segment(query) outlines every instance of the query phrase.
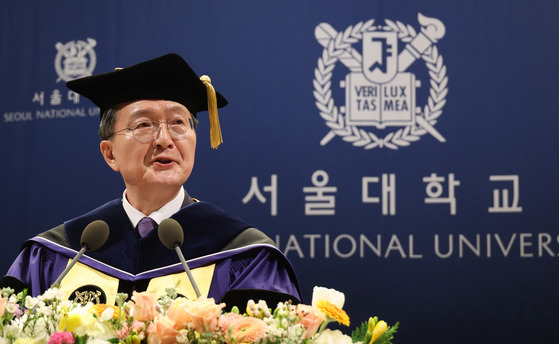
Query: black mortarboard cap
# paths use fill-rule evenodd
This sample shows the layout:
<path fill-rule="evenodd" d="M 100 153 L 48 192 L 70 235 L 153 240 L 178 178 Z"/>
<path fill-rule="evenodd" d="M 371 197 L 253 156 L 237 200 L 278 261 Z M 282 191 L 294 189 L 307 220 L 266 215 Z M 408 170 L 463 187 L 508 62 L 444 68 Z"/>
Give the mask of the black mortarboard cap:
<path fill-rule="evenodd" d="M 185 61 L 182 57 L 177 54 L 172 53 L 123 68 L 118 68 L 111 72 L 99 74 L 81 78 L 67 82 L 67 87 L 89 99 L 101 109 L 101 117 L 106 110 L 116 105 L 137 100 L 152 99 L 171 100 L 184 105 L 194 116 L 201 111 L 210 111 L 210 124 L 212 147 L 216 148 L 222 141 L 216 109 L 227 105 L 227 100 L 219 93 L 213 89 L 209 77 L 205 76 L 199 77 Z"/>

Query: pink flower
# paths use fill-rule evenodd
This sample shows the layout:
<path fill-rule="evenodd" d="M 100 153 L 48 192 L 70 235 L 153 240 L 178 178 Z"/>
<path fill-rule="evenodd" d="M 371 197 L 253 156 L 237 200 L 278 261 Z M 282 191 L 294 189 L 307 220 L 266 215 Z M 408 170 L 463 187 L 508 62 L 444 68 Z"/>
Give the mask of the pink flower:
<path fill-rule="evenodd" d="M 48 344 L 74 344 L 75 342 L 73 335 L 71 332 L 64 331 L 62 332 L 56 332 L 52 334 L 48 342 Z"/>
<path fill-rule="evenodd" d="M 126 322 L 125 321 L 122 325 L 122 326 L 121 330 L 116 330 L 116 337 L 121 340 L 126 338 L 128 336 L 129 332 L 128 326 Z"/>
<path fill-rule="evenodd" d="M 154 296 L 150 293 L 146 292 L 139 292 L 134 291 L 131 299 L 134 301 L 133 316 L 133 320 L 144 321 L 151 321 L 154 317 L 156 313 Z"/>
<path fill-rule="evenodd" d="M 186 328 L 195 330 L 199 333 L 214 331 L 217 326 L 218 318 L 225 304 L 216 305 L 213 298 L 201 297 L 194 301 L 191 301 L 187 299 L 181 298 L 174 300 L 170 306 L 168 312 L 168 317 L 175 322 L 175 329 L 178 330 Z"/>
<path fill-rule="evenodd" d="M 134 320 L 131 325 L 131 329 L 139 333 L 143 331 L 146 325 L 145 322 Z"/>
<path fill-rule="evenodd" d="M 306 328 L 305 338 L 308 339 L 314 335 L 320 326 L 326 319 L 324 314 L 314 307 L 302 304 L 298 304 L 296 308 L 297 314 L 300 319 L 297 323 L 302 325 Z"/>
<path fill-rule="evenodd" d="M 150 325 L 148 339 L 148 343 L 153 344 L 176 344 L 177 340 L 178 331 L 174 328 L 175 324 L 174 321 L 165 316 L 158 314 L 154 319 L 153 325 Z"/>

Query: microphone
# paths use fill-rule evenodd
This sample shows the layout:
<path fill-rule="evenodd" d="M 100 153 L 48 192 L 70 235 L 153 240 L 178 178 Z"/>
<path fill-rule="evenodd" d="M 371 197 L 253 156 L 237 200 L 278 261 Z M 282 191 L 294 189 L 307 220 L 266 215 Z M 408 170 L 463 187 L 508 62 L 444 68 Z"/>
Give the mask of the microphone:
<path fill-rule="evenodd" d="M 87 250 L 93 251 L 101 247 L 106 241 L 109 235 L 109 227 L 107 223 L 101 220 L 95 220 L 87 225 L 82 233 L 80 241 L 82 248 L 78 253 L 72 260 L 57 279 L 53 285 L 59 287 L 62 280 L 66 275 L 78 261 L 85 252 Z"/>
<path fill-rule="evenodd" d="M 195 281 L 187 264 L 180 248 L 183 242 L 184 237 L 184 233 L 182 228 L 180 224 L 175 220 L 171 218 L 163 219 L 158 228 L 158 235 L 163 245 L 172 250 L 175 250 L 192 285 L 195 291 L 198 298 L 201 296 L 199 289 Z"/>

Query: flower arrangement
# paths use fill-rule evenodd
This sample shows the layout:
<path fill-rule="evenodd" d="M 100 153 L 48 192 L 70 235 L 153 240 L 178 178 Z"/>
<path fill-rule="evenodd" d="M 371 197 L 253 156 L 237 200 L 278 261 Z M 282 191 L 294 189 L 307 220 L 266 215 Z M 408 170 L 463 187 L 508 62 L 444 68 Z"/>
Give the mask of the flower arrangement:
<path fill-rule="evenodd" d="M 244 343 L 277 344 L 281 343 L 332 344 L 360 343 L 365 344 L 390 344 L 399 323 L 392 326 L 374 316 L 355 329 L 349 337 L 340 331 L 327 329 L 328 324 L 334 322 L 349 326 L 350 321 L 346 312 L 342 309 L 345 298 L 344 294 L 333 289 L 314 287 L 312 305 L 284 303 L 278 303 L 275 309 L 269 308 L 265 301 L 249 301 L 243 313 L 236 306 L 229 312 L 222 311 L 226 304 L 216 304 L 212 298 L 201 297 L 194 301 L 177 296 L 174 288 L 166 289 L 166 295 L 157 300 L 152 294 L 145 292 L 134 292 L 130 301 L 127 294 L 116 294 L 117 306 L 89 303 L 84 305 L 62 299 L 58 288 L 51 288 L 38 297 L 32 297 L 23 292 L 16 294 L 9 288 L 3 288 L 0 300 L 0 344 L 138 344 L 142 343 L 157 344 L 239 344 Z"/>

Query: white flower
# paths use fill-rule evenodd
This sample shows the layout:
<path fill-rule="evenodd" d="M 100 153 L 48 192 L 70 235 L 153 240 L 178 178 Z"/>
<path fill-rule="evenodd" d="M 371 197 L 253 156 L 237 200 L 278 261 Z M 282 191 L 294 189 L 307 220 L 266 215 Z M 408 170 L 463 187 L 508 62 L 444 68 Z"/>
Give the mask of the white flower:
<path fill-rule="evenodd" d="M 342 310 L 345 300 L 345 294 L 334 289 L 325 288 L 323 287 L 319 287 L 315 286 L 313 290 L 312 301 L 312 307 L 316 307 L 318 301 L 323 300 L 327 301 L 333 304 Z"/>
<path fill-rule="evenodd" d="M 52 308 L 44 305 L 36 308 L 35 311 L 37 314 L 46 316 L 50 316 L 54 313 L 53 312 Z"/>
<path fill-rule="evenodd" d="M 114 314 L 114 308 L 112 307 L 107 307 L 102 313 L 100 317 L 100 320 L 104 321 L 108 321 L 112 319 Z"/>
<path fill-rule="evenodd" d="M 4 325 L 3 331 L 3 335 L 5 335 L 1 338 L 7 338 L 10 336 L 17 337 L 18 333 L 19 335 L 20 330 L 19 326 L 12 321 L 10 324 L 6 325 Z"/>
<path fill-rule="evenodd" d="M 66 310 L 74 308 L 75 303 L 73 301 L 69 300 L 62 300 L 64 301 L 60 301 L 56 309 L 59 313 L 62 310 Z"/>
<path fill-rule="evenodd" d="M 13 295 L 9 297 L 8 301 L 5 306 L 5 312 L 12 313 L 16 312 L 19 308 L 18 302 L 17 298 Z"/>
<path fill-rule="evenodd" d="M 96 338 L 92 339 L 87 339 L 87 344 L 110 344 L 110 342 L 109 341 Z"/>
<path fill-rule="evenodd" d="M 23 333 L 26 337 L 32 338 L 38 342 L 46 343 L 49 339 L 48 334 L 45 330 L 48 326 L 44 318 L 40 317 L 34 321 L 32 326 L 25 326 Z"/>
<path fill-rule="evenodd" d="M 42 303 L 44 306 L 44 302 L 41 301 L 37 298 L 35 298 L 29 295 L 27 295 L 24 302 L 24 306 L 28 309 L 33 309 L 37 304 Z"/>
<path fill-rule="evenodd" d="M 305 338 L 305 329 L 301 324 L 297 324 L 288 328 L 288 338 L 292 339 L 296 342 L 302 342 Z"/>
<path fill-rule="evenodd" d="M 350 336 L 344 335 L 340 330 L 335 330 L 325 329 L 320 335 L 320 336 L 313 341 L 313 344 L 352 344 L 352 340 Z"/>
<path fill-rule="evenodd" d="M 181 329 L 178 334 L 176 340 L 177 338 L 177 343 L 181 344 L 185 344 L 189 343 L 188 338 L 188 330 L 185 329 Z"/>
<path fill-rule="evenodd" d="M 63 294 L 60 289 L 56 288 L 50 288 L 43 293 L 43 294 L 38 296 L 39 299 L 45 301 L 63 300 Z"/>

